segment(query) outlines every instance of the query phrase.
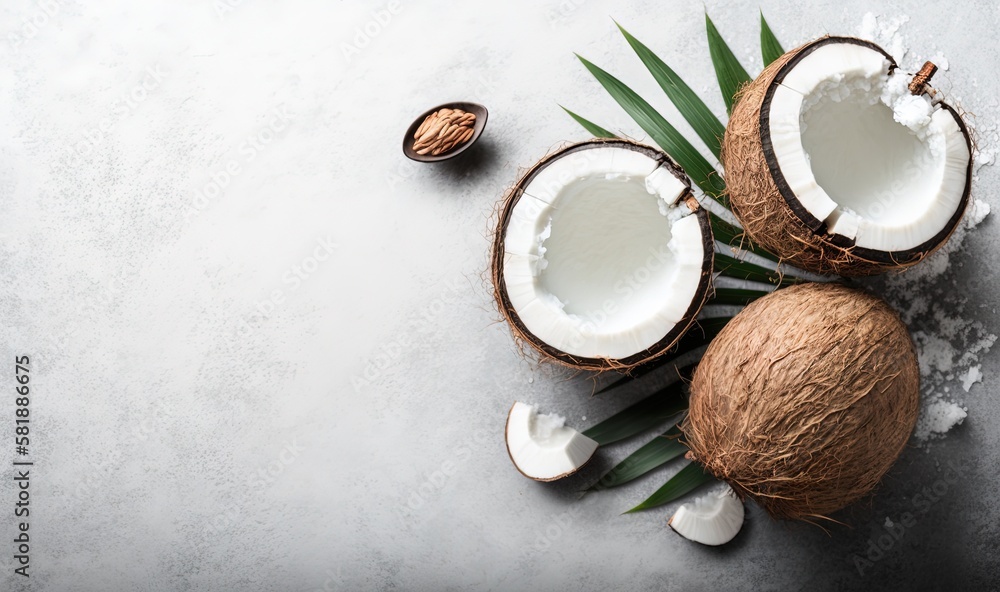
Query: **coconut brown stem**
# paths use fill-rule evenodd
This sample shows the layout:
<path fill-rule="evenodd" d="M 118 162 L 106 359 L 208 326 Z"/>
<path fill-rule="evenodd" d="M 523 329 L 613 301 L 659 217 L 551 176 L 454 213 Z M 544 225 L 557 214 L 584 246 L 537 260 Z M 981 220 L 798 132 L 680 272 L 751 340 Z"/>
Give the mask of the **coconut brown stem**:
<path fill-rule="evenodd" d="M 920 69 L 914 76 L 908 86 L 909 91 L 914 95 L 919 95 L 924 93 L 927 85 L 938 69 L 936 65 L 927 60 Z"/>

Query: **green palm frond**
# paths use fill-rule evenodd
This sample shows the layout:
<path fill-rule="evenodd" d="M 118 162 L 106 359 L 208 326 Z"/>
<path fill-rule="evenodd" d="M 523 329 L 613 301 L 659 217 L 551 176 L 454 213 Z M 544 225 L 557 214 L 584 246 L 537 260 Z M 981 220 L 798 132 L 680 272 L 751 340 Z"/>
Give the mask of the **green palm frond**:
<path fill-rule="evenodd" d="M 762 12 L 760 13 L 760 40 L 763 63 L 765 67 L 784 54 L 784 50 L 767 23 Z"/>
<path fill-rule="evenodd" d="M 690 462 L 648 498 L 625 513 L 631 513 L 663 505 L 677 499 L 716 479 L 705 471 L 698 462 Z"/>
<path fill-rule="evenodd" d="M 732 113 L 736 95 L 742 86 L 750 82 L 751 78 L 735 56 L 723 38 L 706 12 L 705 17 L 709 48 L 718 81 L 728 113 Z"/>
<path fill-rule="evenodd" d="M 603 446 L 629 438 L 652 428 L 663 425 L 687 409 L 687 401 L 684 388 L 686 384 L 682 378 L 674 382 L 590 428 L 584 431 L 583 435 L 593 439 Z M 690 366 L 680 370 L 681 378 L 689 377 L 692 369 Z"/>
<path fill-rule="evenodd" d="M 559 106 L 585 129 L 595 137 L 602 138 L 616 138 L 617 135 L 594 123 L 586 119 L 565 107 L 561 105 Z"/>
<path fill-rule="evenodd" d="M 625 38 L 671 101 L 717 159 L 721 152 L 721 141 L 725 131 L 725 127 L 706 105 L 676 73 L 661 59 L 616 22 L 616 24 Z"/>
<path fill-rule="evenodd" d="M 651 139 L 672 157 L 681 166 L 696 185 L 707 195 L 728 207 L 728 202 L 725 196 L 725 186 L 722 178 L 702 154 L 661 115 L 646 101 L 618 79 L 586 59 L 578 55 L 581 62 L 637 124 L 649 135 Z"/>
<path fill-rule="evenodd" d="M 597 491 L 612 488 L 630 482 L 683 455 L 688 449 L 679 440 L 680 430 L 675 426 L 658 436 L 648 443 L 641 447 L 603 475 L 588 491 Z"/>

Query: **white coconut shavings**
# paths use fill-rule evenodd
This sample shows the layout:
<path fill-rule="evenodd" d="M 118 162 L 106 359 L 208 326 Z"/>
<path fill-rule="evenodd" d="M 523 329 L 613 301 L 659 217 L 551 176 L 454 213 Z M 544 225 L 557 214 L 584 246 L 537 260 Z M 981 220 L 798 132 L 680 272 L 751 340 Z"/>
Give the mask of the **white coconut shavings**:
<path fill-rule="evenodd" d="M 905 15 L 891 17 L 867 13 L 863 18 L 858 36 L 876 43 L 888 52 L 894 59 L 899 67 L 894 75 L 890 77 L 883 91 L 882 101 L 894 110 L 894 117 L 896 121 L 915 131 L 927 126 L 934 109 L 932 99 L 926 95 L 913 96 L 909 91 L 908 86 L 913 74 L 923 65 L 924 61 L 930 61 L 936 65 L 939 71 L 946 71 L 950 68 L 949 60 L 939 52 L 923 57 L 909 49 L 901 32 L 901 27 L 909 21 L 909 17 Z"/>
<path fill-rule="evenodd" d="M 969 392 L 973 384 L 982 381 L 983 375 L 981 371 L 981 366 L 977 365 L 969 367 L 966 373 L 962 377 L 962 387 L 965 392 Z"/>
<path fill-rule="evenodd" d="M 961 424 L 967 416 L 967 409 L 937 398 L 928 403 L 925 403 L 921 411 L 921 416 L 916 428 L 914 436 L 918 441 L 925 441 L 934 436 L 940 436 L 946 433 L 956 426 Z"/>
<path fill-rule="evenodd" d="M 677 204 L 679 184 L 675 176 L 664 167 L 660 166 L 644 178 L 644 186 L 647 193 L 657 197 L 657 202 L 659 213 L 668 219 L 672 224 L 692 213 L 690 209 Z"/>
<path fill-rule="evenodd" d="M 929 96 L 925 95 L 913 95 L 908 89 L 909 77 L 906 73 L 898 72 L 889 77 L 882 88 L 881 101 L 893 111 L 894 120 L 910 129 L 923 138 L 930 121 L 934 111 L 934 107 Z"/>
<path fill-rule="evenodd" d="M 536 237 L 537 249 L 537 258 L 534 262 L 532 268 L 532 272 L 534 276 L 538 276 L 546 269 L 548 262 L 545 258 L 545 254 L 547 250 L 543 243 L 551 236 L 552 230 L 552 220 L 550 216 L 545 227 Z"/>
<path fill-rule="evenodd" d="M 939 53 L 932 55 L 928 60 L 935 64 L 938 68 L 939 71 L 945 71 L 949 70 L 950 66 L 949 62 L 946 57 Z"/>
<path fill-rule="evenodd" d="M 982 116 L 976 116 L 973 129 L 977 144 L 973 160 L 973 181 L 978 180 L 978 172 L 982 167 L 994 164 L 996 158 L 997 148 L 1000 144 L 1000 134 L 996 121 L 987 120 Z M 1000 112 L 1000 101 L 993 97 L 984 107 L 985 112 L 992 113 Z"/>
<path fill-rule="evenodd" d="M 554 413 L 550 414 L 539 414 L 534 418 L 533 435 L 537 441 L 544 442 L 550 439 L 555 431 L 561 429 L 565 424 L 565 417 L 559 415 Z"/>
<path fill-rule="evenodd" d="M 975 384 L 982 381 L 983 375 L 979 361 L 981 355 L 988 353 L 997 340 L 997 336 L 989 333 L 981 322 L 970 320 L 964 315 L 964 300 L 951 301 L 940 287 L 922 295 L 918 287 L 910 286 L 905 294 L 892 287 L 888 299 L 899 307 L 908 323 L 915 323 L 927 329 L 913 332 L 913 336 L 918 352 L 922 386 L 922 407 L 915 434 L 916 440 L 923 441 L 943 434 L 963 420 L 967 414 L 966 408 L 950 398 L 949 394 L 960 385 L 965 393 L 972 392 Z"/>
<path fill-rule="evenodd" d="M 903 38 L 899 31 L 902 26 L 909 21 L 909 17 L 905 15 L 890 17 L 869 12 L 864 15 L 859 33 L 859 37 L 873 41 L 884 49 L 900 64 L 906 56 L 909 50 L 905 47 Z"/>
<path fill-rule="evenodd" d="M 668 204 L 662 197 L 658 197 L 658 205 L 659 213 L 667 218 L 671 225 L 692 213 L 689 207 L 672 204 Z"/>
<path fill-rule="evenodd" d="M 856 93 L 870 104 L 874 104 L 879 100 L 878 96 L 871 93 L 873 80 L 862 76 L 846 77 L 842 74 L 836 74 L 821 83 L 803 99 L 801 107 L 799 120 L 800 132 L 804 134 L 808 128 L 807 115 L 812 109 L 822 102 L 830 101 L 835 102 L 841 102 Z M 881 76 L 877 83 L 883 85 L 885 76 Z M 804 152 L 805 159 L 810 162 L 809 152 Z"/>
<path fill-rule="evenodd" d="M 961 223 L 944 246 L 919 264 L 900 274 L 885 278 L 886 298 L 901 314 L 905 322 L 911 327 L 918 352 L 922 386 L 922 406 L 914 436 L 917 441 L 926 443 L 945 434 L 966 419 L 968 408 L 952 398 L 954 393 L 977 394 L 976 385 L 984 379 L 980 359 L 996 344 L 997 336 L 989 332 L 984 324 L 965 312 L 966 300 L 957 294 L 948 278 L 962 262 L 957 260 L 966 237 L 986 219 L 990 212 L 989 204 L 977 198 L 974 173 L 972 197 Z M 908 98 L 904 89 L 909 77 L 906 73 L 916 72 L 926 59 L 946 71 L 951 64 L 937 51 L 927 58 L 910 51 L 900 30 L 909 19 L 904 15 L 890 17 L 868 13 L 863 18 L 858 36 L 876 42 L 894 57 L 902 73 L 889 79 L 882 100 L 893 109 L 896 121 L 913 129 L 922 125 L 930 102 L 924 97 L 918 102 Z M 973 171 L 994 163 L 1000 138 L 996 122 L 981 115 L 972 121 L 978 145 L 973 156 Z M 975 105 L 977 112 L 993 113 L 998 105 L 995 98 L 992 105 Z M 949 96 L 945 99 L 961 110 L 960 97 Z"/>

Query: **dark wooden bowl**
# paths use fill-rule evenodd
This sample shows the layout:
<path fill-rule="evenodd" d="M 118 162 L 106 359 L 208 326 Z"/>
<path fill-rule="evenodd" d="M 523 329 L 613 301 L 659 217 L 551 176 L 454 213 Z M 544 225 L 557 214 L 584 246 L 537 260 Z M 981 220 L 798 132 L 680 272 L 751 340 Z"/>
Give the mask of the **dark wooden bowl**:
<path fill-rule="evenodd" d="M 459 101 L 442 104 L 426 111 L 418 117 L 414 121 L 408 128 L 402 144 L 404 154 L 412 160 L 420 162 L 437 162 L 447 160 L 459 155 L 470 148 L 480 137 L 487 122 L 488 112 L 484 106 L 475 103 Z M 438 110 L 444 108 L 459 109 L 474 114 L 476 118 L 471 138 L 462 144 L 444 153 L 434 156 L 429 154 L 421 155 L 416 153 L 412 148 L 414 141 L 413 135 L 426 117 Z"/>

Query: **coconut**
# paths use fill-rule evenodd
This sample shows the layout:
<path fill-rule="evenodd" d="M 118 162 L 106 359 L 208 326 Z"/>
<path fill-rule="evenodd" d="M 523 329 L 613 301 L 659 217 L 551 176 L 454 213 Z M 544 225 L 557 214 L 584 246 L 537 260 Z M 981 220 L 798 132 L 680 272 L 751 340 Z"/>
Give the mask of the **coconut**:
<path fill-rule="evenodd" d="M 726 129 L 721 154 L 732 209 L 750 237 L 788 262 L 813 272 L 847 275 L 868 275 L 913 265 L 945 243 L 958 224 L 969 200 L 972 146 L 968 130 L 960 115 L 927 84 L 936 69 L 930 62 L 915 76 L 900 71 L 892 57 L 874 43 L 846 37 L 823 37 L 782 55 L 741 92 Z"/>
<path fill-rule="evenodd" d="M 550 482 L 572 475 L 589 462 L 598 448 L 596 441 L 565 425 L 565 418 L 555 414 L 540 414 L 536 406 L 516 401 L 509 412 L 505 430 L 505 439 L 508 452 L 513 463 L 521 474 L 536 481 Z"/>
<path fill-rule="evenodd" d="M 513 186 L 502 203 L 491 256 L 492 277 L 497 305 L 519 344 L 526 344 L 544 359 L 581 370 L 628 369 L 667 353 L 693 323 L 708 294 L 713 260 L 713 241 L 708 215 L 692 195 L 688 178 L 664 152 L 626 140 L 596 139 L 559 149 L 530 168 Z"/>
<path fill-rule="evenodd" d="M 745 516 L 744 504 L 727 485 L 693 501 L 682 505 L 668 521 L 668 526 L 678 534 L 691 541 L 711 546 L 718 546 L 729 542 L 738 534 L 742 527 Z"/>
<path fill-rule="evenodd" d="M 727 324 L 708 348 L 691 382 L 690 412 L 682 427 L 691 456 L 718 478 L 728 483 L 739 496 L 753 498 L 774 517 L 807 520 L 825 517 L 870 493 L 902 451 L 916 423 L 919 405 L 919 370 L 913 342 L 899 317 L 881 298 L 838 284 L 812 283 L 781 289 L 750 304 Z"/>

